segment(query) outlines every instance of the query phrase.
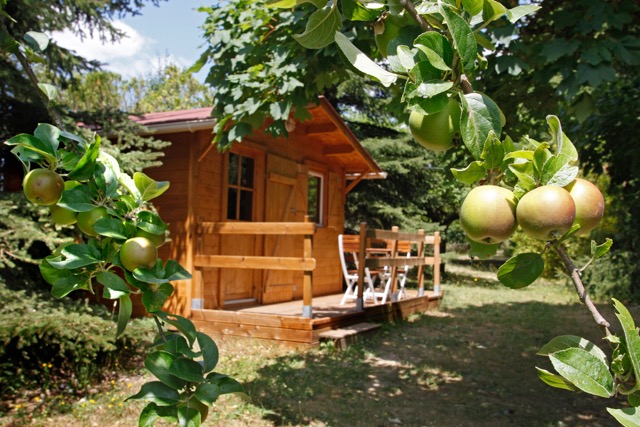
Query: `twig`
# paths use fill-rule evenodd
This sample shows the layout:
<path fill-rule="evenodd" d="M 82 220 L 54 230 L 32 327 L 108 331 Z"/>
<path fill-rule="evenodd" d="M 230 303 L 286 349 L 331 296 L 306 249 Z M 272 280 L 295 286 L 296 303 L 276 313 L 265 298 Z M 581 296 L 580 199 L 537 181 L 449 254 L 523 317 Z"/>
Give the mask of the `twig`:
<path fill-rule="evenodd" d="M 412 1 L 410 0 L 399 0 L 400 5 L 408 12 L 421 27 L 425 31 L 430 31 L 434 29 L 431 26 L 417 11 Z"/>
<path fill-rule="evenodd" d="M 61 129 L 64 127 L 63 122 L 58 112 L 50 106 L 50 101 L 48 97 L 39 86 L 39 81 L 27 59 L 23 53 L 21 52 L 19 47 L 16 47 L 14 54 L 20 63 L 34 87 L 41 100 L 49 113 L 56 126 Z M 10 34 L 4 22 L 0 21 L 0 28 Z"/>
<path fill-rule="evenodd" d="M 161 323 L 156 315 L 151 316 L 154 318 L 156 325 L 163 340 L 163 341 L 167 342 L 167 338 L 164 332 L 164 330 Z"/>
<path fill-rule="evenodd" d="M 575 265 L 564 249 L 560 244 L 555 244 L 553 247 L 560 257 L 573 282 L 575 288 L 581 302 L 587 307 L 595 321 L 603 330 L 606 336 L 612 335 L 609 330 L 610 324 L 601 314 L 588 295 L 581 278 L 580 271 Z"/>

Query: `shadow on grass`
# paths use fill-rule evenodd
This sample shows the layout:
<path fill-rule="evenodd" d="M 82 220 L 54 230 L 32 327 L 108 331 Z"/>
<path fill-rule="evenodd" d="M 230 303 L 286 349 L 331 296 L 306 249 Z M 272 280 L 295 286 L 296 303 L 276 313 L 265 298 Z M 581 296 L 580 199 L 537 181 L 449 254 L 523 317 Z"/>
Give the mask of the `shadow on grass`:
<path fill-rule="evenodd" d="M 550 369 L 548 360 L 535 354 L 540 347 L 555 336 L 565 334 L 582 335 L 604 348 L 599 333 L 583 307 L 577 305 L 559 306 L 542 302 L 496 303 L 432 313 L 405 322 L 384 326 L 382 330 L 340 353 L 326 346 L 322 350 L 281 356 L 261 369 L 254 380 L 245 384 L 246 391 L 253 397 L 253 404 L 266 409 L 265 417 L 275 425 L 378 426 L 566 426 L 614 426 L 618 425 L 606 412 L 606 406 L 619 407 L 623 402 L 602 399 L 547 387 L 537 378 L 534 365 Z"/>

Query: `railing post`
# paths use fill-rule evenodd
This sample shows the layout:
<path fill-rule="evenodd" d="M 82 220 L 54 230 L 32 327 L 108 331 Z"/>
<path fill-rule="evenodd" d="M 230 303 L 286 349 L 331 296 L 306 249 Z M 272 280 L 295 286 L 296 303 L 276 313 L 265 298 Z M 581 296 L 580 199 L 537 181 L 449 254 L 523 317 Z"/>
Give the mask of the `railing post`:
<path fill-rule="evenodd" d="M 367 225 L 364 221 L 360 225 L 359 243 L 358 260 L 358 270 L 357 289 L 356 306 L 356 310 L 364 310 L 364 278 L 365 274 L 366 252 L 367 235 L 366 233 Z"/>
<path fill-rule="evenodd" d="M 313 296 L 312 279 L 312 271 L 305 270 L 303 277 L 303 317 L 308 318 L 313 318 L 312 301 Z M 313 258 L 313 234 L 310 235 L 304 234 L 303 251 L 303 258 L 308 259 Z M 310 222 L 310 217 L 305 215 L 305 222 Z"/>
<path fill-rule="evenodd" d="M 440 255 L 440 238 L 439 233 L 437 230 L 434 234 L 434 292 L 435 296 L 439 296 L 441 291 L 440 286 L 440 266 L 441 262 Z"/>
<path fill-rule="evenodd" d="M 418 296 L 424 296 L 424 264 L 421 263 L 418 267 L 417 275 L 418 281 Z M 419 229 L 418 232 L 419 235 L 423 236 L 423 237 L 418 246 L 418 250 L 417 257 L 420 259 L 424 257 L 425 247 L 426 242 L 425 241 L 425 234 L 423 229 Z"/>
<path fill-rule="evenodd" d="M 389 280 L 390 280 L 390 300 L 393 302 L 397 301 L 397 266 L 393 265 L 391 268 Z M 390 254 L 391 258 L 396 258 L 398 251 L 398 239 L 396 235 L 392 241 L 391 239 L 391 250 Z M 399 226 L 392 226 L 391 231 L 395 233 L 399 232 Z"/>

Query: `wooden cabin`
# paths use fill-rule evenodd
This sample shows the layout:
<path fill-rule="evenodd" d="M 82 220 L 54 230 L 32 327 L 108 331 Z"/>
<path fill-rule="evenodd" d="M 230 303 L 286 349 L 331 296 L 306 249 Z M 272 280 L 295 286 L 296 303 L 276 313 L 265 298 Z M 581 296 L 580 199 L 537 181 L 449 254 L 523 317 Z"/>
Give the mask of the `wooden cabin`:
<path fill-rule="evenodd" d="M 384 173 L 323 96 L 317 105 L 310 107 L 311 119 L 304 122 L 291 122 L 289 138 L 275 138 L 264 132 L 257 132 L 223 153 L 211 144 L 214 121 L 210 108 L 148 114 L 136 120 L 150 129 L 154 137 L 173 143 L 165 151 L 163 166 L 145 171 L 156 180 L 170 181 L 170 190 L 154 201 L 164 221 L 169 222 L 171 242 L 161 247 L 161 256 L 178 260 L 193 276 L 190 281 L 175 283 L 176 291 L 168 306 L 169 311 L 192 318 L 199 328 L 213 335 L 232 334 L 281 339 L 308 344 L 317 343 L 316 327 L 300 318 L 313 319 L 311 298 L 343 294 L 343 285 L 337 238 L 343 232 L 345 196 L 360 180 L 384 178 Z M 256 320 L 255 308 L 297 302 L 296 313 L 280 314 L 280 319 Z M 250 312 L 241 319 L 243 308 Z"/>

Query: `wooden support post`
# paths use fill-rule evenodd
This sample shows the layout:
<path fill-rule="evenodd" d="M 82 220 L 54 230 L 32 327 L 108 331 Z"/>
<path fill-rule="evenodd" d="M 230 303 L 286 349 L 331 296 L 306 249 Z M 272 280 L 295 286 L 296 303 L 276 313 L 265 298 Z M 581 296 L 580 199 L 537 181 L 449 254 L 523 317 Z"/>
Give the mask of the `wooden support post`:
<path fill-rule="evenodd" d="M 418 296 L 424 296 L 424 264 L 419 264 L 417 274 L 418 284 Z M 424 257 L 425 240 L 424 239 L 418 243 L 418 248 L 417 257 L 420 259 Z M 417 234 L 424 236 L 424 229 L 419 229 Z"/>
<path fill-rule="evenodd" d="M 439 233 L 437 230 L 434 234 L 434 292 L 436 296 L 439 296 L 441 292 L 440 283 L 440 266 L 441 262 L 440 253 L 440 238 Z"/>
<path fill-rule="evenodd" d="M 312 275 L 313 271 L 305 270 L 303 277 L 303 317 L 308 318 L 313 318 L 312 305 L 313 292 L 312 281 Z M 304 234 L 303 251 L 303 259 L 313 259 L 313 234 Z M 310 222 L 311 220 L 309 216 L 305 216 L 305 222 Z"/>
<path fill-rule="evenodd" d="M 366 230 L 367 226 L 365 222 L 360 223 L 359 245 L 358 258 L 358 273 L 357 286 L 356 309 L 359 310 L 364 310 L 364 281 L 365 273 L 366 251 L 366 247 L 367 239 Z"/>
<path fill-rule="evenodd" d="M 393 265 L 391 268 L 390 276 L 389 280 L 391 280 L 390 285 L 391 285 L 390 290 L 390 300 L 393 302 L 398 300 L 396 293 L 397 291 L 397 266 Z M 391 242 L 391 252 L 390 254 L 391 258 L 396 258 L 398 251 L 398 241 L 395 237 Z M 399 232 L 399 226 L 392 226 L 391 231 L 395 233 Z"/>

